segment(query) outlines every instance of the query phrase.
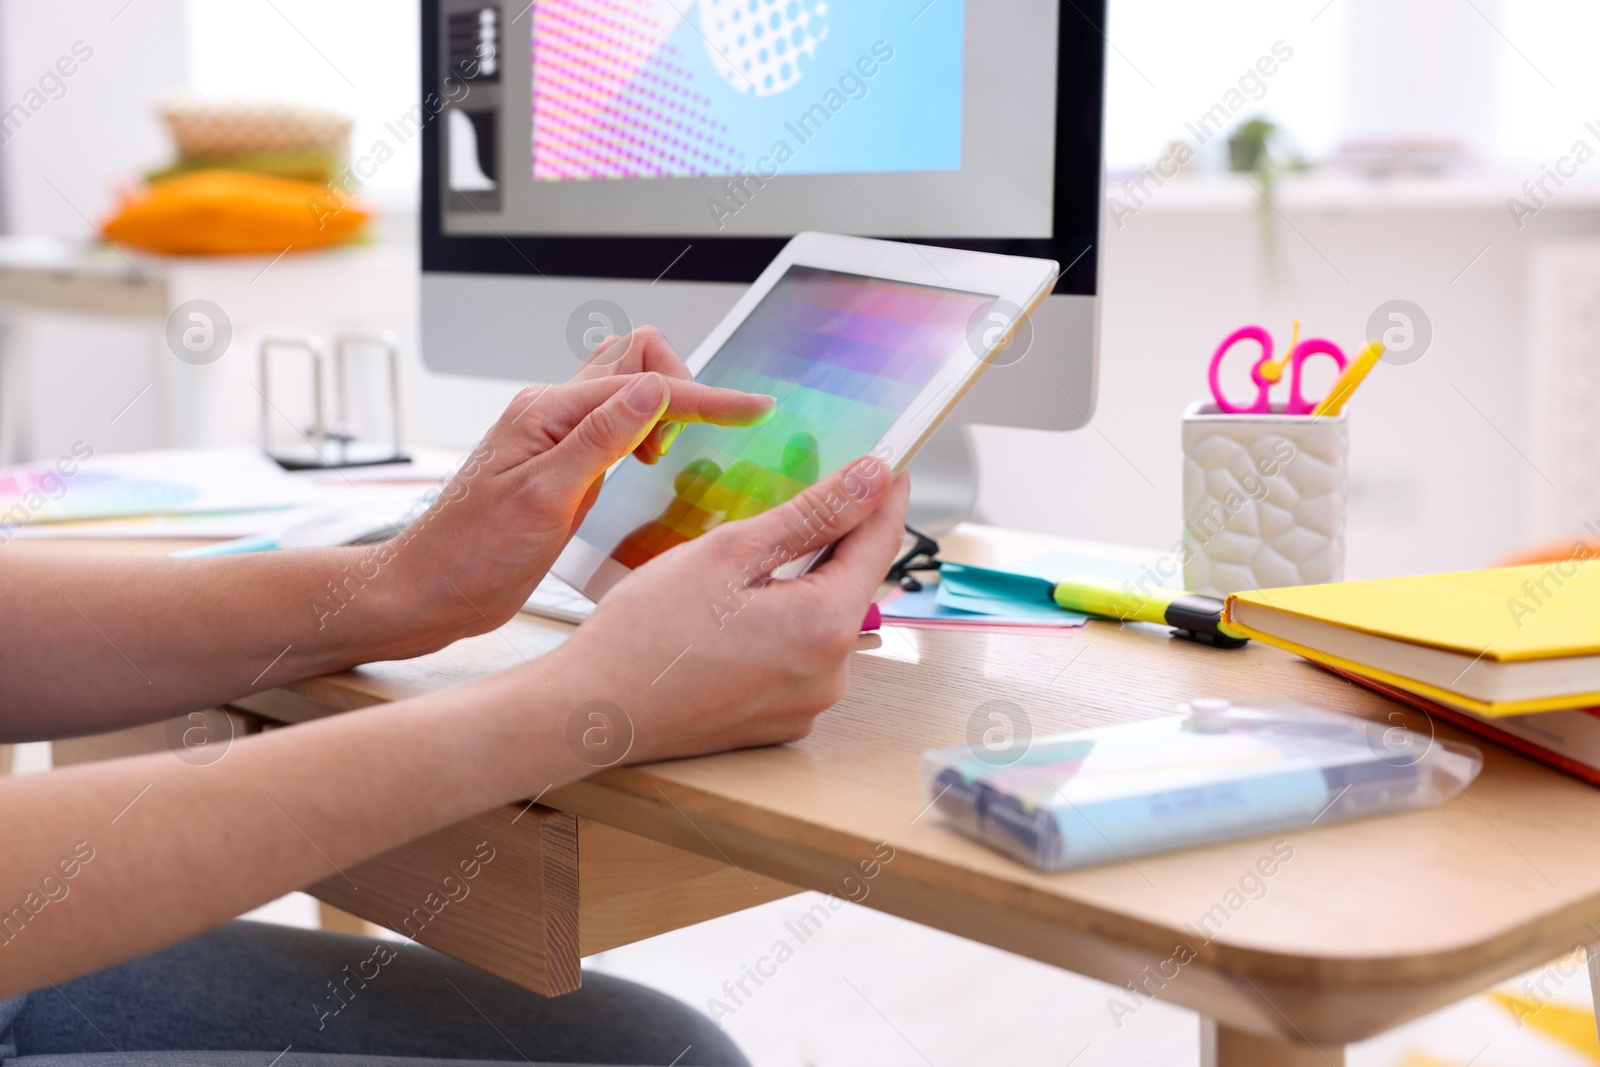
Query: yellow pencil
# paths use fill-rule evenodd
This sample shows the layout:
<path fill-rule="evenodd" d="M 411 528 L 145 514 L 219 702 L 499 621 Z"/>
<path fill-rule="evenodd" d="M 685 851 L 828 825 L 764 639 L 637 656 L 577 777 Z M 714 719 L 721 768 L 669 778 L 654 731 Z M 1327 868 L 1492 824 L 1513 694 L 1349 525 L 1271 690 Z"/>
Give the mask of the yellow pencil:
<path fill-rule="evenodd" d="M 1338 415 L 1349 398 L 1380 359 L 1385 348 L 1380 341 L 1370 341 L 1348 366 L 1327 395 L 1312 411 L 1312 417 L 1333 417 Z"/>

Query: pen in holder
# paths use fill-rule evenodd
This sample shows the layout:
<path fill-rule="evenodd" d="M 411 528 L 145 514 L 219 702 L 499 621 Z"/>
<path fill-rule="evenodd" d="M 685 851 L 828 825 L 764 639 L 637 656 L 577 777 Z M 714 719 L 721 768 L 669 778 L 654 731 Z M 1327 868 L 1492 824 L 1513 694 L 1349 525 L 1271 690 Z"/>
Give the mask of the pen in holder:
<path fill-rule="evenodd" d="M 397 337 L 388 330 L 348 330 L 337 335 L 330 373 L 324 343 L 316 336 L 267 336 L 259 343 L 262 450 L 286 470 L 323 469 L 403 462 Z M 303 423 L 282 407 L 291 403 L 274 385 L 272 353 L 295 351 L 305 354 L 300 376 L 306 382 L 310 405 L 309 418 Z M 330 391 L 333 400 L 330 420 L 325 397 Z M 378 358 L 356 358 L 360 353 L 376 354 Z M 286 378 L 294 372 L 280 367 Z"/>
<path fill-rule="evenodd" d="M 1196 402 L 1184 412 L 1182 430 L 1184 458 L 1183 539 L 1184 588 L 1216 597 L 1243 590 L 1342 581 L 1349 479 L 1347 415 L 1288 415 L 1280 403 L 1263 413 L 1224 414 L 1216 404 Z"/>

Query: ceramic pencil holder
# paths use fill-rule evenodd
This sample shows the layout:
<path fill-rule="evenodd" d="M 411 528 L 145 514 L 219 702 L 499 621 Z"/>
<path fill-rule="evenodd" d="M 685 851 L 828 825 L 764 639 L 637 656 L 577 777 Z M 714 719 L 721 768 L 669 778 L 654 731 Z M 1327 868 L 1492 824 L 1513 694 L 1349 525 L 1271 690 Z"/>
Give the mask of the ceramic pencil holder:
<path fill-rule="evenodd" d="M 1318 417 L 1286 415 L 1278 404 L 1270 414 L 1224 414 L 1212 403 L 1194 403 L 1183 415 L 1183 560 L 1185 589 L 1218 597 L 1242 590 L 1342 581 L 1349 481 L 1347 416 Z"/>

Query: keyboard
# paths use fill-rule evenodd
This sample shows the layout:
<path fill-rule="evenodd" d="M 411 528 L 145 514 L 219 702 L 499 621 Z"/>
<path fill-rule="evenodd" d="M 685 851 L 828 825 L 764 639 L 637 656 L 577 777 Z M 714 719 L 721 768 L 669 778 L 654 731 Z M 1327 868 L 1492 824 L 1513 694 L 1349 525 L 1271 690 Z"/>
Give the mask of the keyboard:
<path fill-rule="evenodd" d="M 570 623 L 580 623 L 592 613 L 596 605 L 579 591 L 552 575 L 547 575 L 521 608 L 522 611 Z"/>

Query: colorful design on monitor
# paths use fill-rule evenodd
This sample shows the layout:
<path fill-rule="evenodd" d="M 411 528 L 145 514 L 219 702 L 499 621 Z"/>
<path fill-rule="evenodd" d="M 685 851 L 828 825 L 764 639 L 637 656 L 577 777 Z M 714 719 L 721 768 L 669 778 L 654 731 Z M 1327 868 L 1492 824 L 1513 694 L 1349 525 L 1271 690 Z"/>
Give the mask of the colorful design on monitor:
<path fill-rule="evenodd" d="M 670 38 L 670 21 L 649 10 L 654 5 L 622 0 L 541 0 L 533 6 L 533 174 L 536 181 L 729 173 L 736 158 L 724 139 L 728 129 L 710 116 L 711 100 L 695 90 L 693 73 L 678 60 L 678 47 Z"/>
<path fill-rule="evenodd" d="M 532 7 L 532 176 L 538 181 L 737 175 L 753 167 L 763 179 L 782 173 L 855 173 L 959 169 L 961 142 L 963 0 L 945 0 L 918 13 L 920 0 L 848 5 L 835 0 L 534 0 Z"/>
<path fill-rule="evenodd" d="M 582 528 L 581 538 L 630 569 L 729 520 L 749 517 L 779 505 L 871 449 L 953 355 L 964 350 L 973 316 L 993 301 L 991 296 L 887 281 L 799 266 L 791 267 L 698 375 L 699 382 L 777 397 L 773 417 L 757 427 L 688 426 L 661 463 L 649 467 L 629 457 L 613 474 Z M 640 513 L 654 517 L 639 525 Z"/>

